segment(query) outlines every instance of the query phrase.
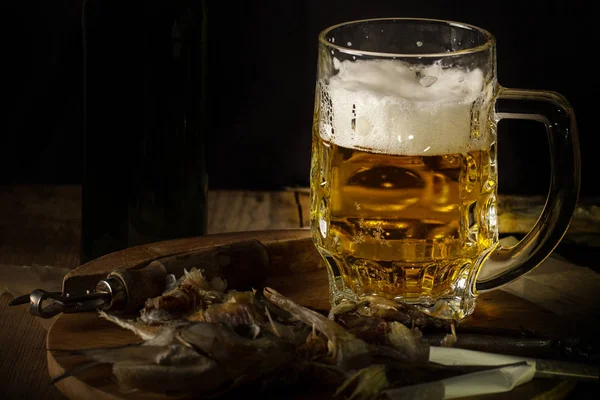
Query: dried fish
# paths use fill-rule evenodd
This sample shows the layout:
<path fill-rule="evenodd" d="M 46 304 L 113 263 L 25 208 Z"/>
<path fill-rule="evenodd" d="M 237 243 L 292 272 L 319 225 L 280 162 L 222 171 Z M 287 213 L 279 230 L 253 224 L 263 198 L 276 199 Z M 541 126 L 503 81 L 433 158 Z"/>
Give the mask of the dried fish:
<path fill-rule="evenodd" d="M 247 337 L 239 334 L 234 330 L 223 324 L 219 324 L 202 322 L 197 322 L 185 327 L 178 332 L 176 336 L 177 340 L 187 346 L 194 348 L 202 353 L 218 361 L 223 362 L 231 361 L 231 357 L 241 355 L 258 359 L 264 357 L 276 356 L 278 351 L 289 352 L 292 347 L 287 343 L 274 336 L 264 334 L 257 338 Z"/>
<path fill-rule="evenodd" d="M 300 360 L 305 360 L 309 362 L 315 361 L 320 359 L 329 353 L 328 341 L 326 337 L 318 333 L 313 324 L 313 329 L 304 342 L 297 347 L 297 355 Z"/>
<path fill-rule="evenodd" d="M 253 292 L 217 292 L 204 280 L 200 271 L 192 271 L 171 290 L 153 303 L 155 312 L 168 312 L 169 319 L 159 324 L 143 318 L 128 320 L 101 312 L 102 317 L 134 333 L 144 340 L 140 345 L 119 349 L 92 349 L 79 353 L 91 359 L 93 363 L 110 363 L 121 387 L 126 390 L 140 389 L 165 392 L 197 390 L 200 381 L 204 392 L 225 391 L 240 385 L 259 380 L 269 373 L 299 375 L 304 370 L 330 368 L 330 380 L 345 383 L 338 392 L 345 392 L 345 388 L 351 388 L 353 398 L 365 399 L 387 386 L 385 373 L 372 368 L 374 360 L 392 365 L 427 360 L 428 344 L 422 341 L 419 329 L 410 329 L 398 322 L 356 314 L 345 323 L 364 321 L 376 322 L 380 335 L 380 340 L 368 343 L 326 316 L 297 304 L 270 288 L 264 288 L 264 298 Z M 198 302 L 195 310 L 185 313 L 163 309 L 174 304 L 166 299 L 191 293 L 192 288 L 203 297 L 208 292 L 220 294 L 211 296 L 211 302 Z"/>
<path fill-rule="evenodd" d="M 316 312 L 300 306 L 271 288 L 265 288 L 264 293 L 267 298 L 276 305 L 287 311 L 296 318 L 308 325 L 312 326 L 317 330 L 324 334 L 329 340 L 328 347 L 331 352 L 331 359 L 342 369 L 350 368 L 352 364 L 360 360 L 363 362 L 370 357 L 370 353 L 371 347 L 365 342 L 346 330 L 335 322 Z"/>
<path fill-rule="evenodd" d="M 139 337 L 144 340 L 151 340 L 157 335 L 161 328 L 157 326 L 154 326 L 132 320 L 129 320 L 112 315 L 100 310 L 99 312 L 99 316 L 109 321 L 114 323 L 123 328 L 131 331 Z"/>
<path fill-rule="evenodd" d="M 438 318 L 429 315 L 419 310 L 416 306 L 399 302 L 379 296 L 369 296 L 358 302 L 347 300 L 341 303 L 330 311 L 329 317 L 336 321 L 346 315 L 358 315 L 376 318 L 380 318 L 387 321 L 397 321 L 408 327 L 416 327 L 422 330 L 426 328 L 431 328 L 442 329 L 450 331 L 451 321 Z"/>
<path fill-rule="evenodd" d="M 145 305 L 140 314 L 140 319 L 144 322 L 150 324 L 154 323 L 159 324 L 191 313 L 199 308 L 203 309 L 212 304 L 222 302 L 226 288 L 226 282 L 218 277 L 214 277 L 209 283 L 204 277 L 201 270 L 192 268 L 190 272 L 185 271 L 184 277 L 177 282 L 174 288 L 158 297 L 147 300 Z"/>
<path fill-rule="evenodd" d="M 122 318 L 115 315 L 109 314 L 103 311 L 99 311 L 99 316 L 112 322 L 123 328 L 131 331 L 145 341 L 143 345 L 154 346 L 162 346 L 170 344 L 174 339 L 174 333 L 179 329 L 189 324 L 189 322 L 184 320 L 172 321 L 166 324 L 160 325 L 147 325 L 141 322 Z"/>
<path fill-rule="evenodd" d="M 398 322 L 393 322 L 389 323 L 390 329 L 386 336 L 386 340 L 393 349 L 402 353 L 402 359 L 415 362 L 418 361 L 427 361 L 429 354 L 429 345 L 421 340 L 422 335 L 418 328 L 410 329 Z"/>
<path fill-rule="evenodd" d="M 390 322 L 378 317 L 367 317 L 352 313 L 347 314 L 343 314 L 335 317 L 335 321 L 351 333 L 369 343 L 384 344 L 385 342 L 385 337 L 389 330 L 389 323 Z"/>
<path fill-rule="evenodd" d="M 376 354 L 385 354 L 389 357 L 408 362 L 416 362 L 427 361 L 429 353 L 429 344 L 423 340 L 421 331 L 416 327 L 411 329 L 396 321 L 388 321 L 378 317 L 369 317 L 353 314 L 346 314 L 337 318 L 341 325 L 350 332 L 354 334 L 368 343 L 376 344 Z"/>
<path fill-rule="evenodd" d="M 208 281 L 202 271 L 194 268 L 177 280 L 172 279 L 163 295 L 149 300 L 137 319 L 130 320 L 100 311 L 101 317 L 135 333 L 142 341 L 138 344 L 115 348 L 90 349 L 71 352 L 86 358 L 87 362 L 66 373 L 61 379 L 100 364 L 110 364 L 121 389 L 128 391 L 140 390 L 188 396 L 201 395 L 215 397 L 231 391 L 236 398 L 246 394 L 249 387 L 259 390 L 300 382 L 311 383 L 303 386 L 314 389 L 318 386 L 328 398 L 334 396 L 357 400 L 380 399 L 383 393 L 402 386 L 433 381 L 462 374 L 485 370 L 491 367 L 463 367 L 439 365 L 429 362 L 430 344 L 461 347 L 477 341 L 480 335 L 457 335 L 453 323 L 426 315 L 415 307 L 375 297 L 359 302 L 344 302 L 330 311 L 328 316 L 300 305 L 269 287 L 261 291 L 226 291 L 226 281 L 214 276 Z"/>
<path fill-rule="evenodd" d="M 229 291 L 224 297 L 220 303 L 215 303 L 208 306 L 204 309 L 200 308 L 187 317 L 188 320 L 193 320 L 204 321 L 214 323 L 225 323 L 232 326 L 245 325 L 253 325 L 258 326 L 263 324 L 264 322 L 255 311 L 254 306 L 254 292 L 245 292 Z"/>
<path fill-rule="evenodd" d="M 451 326 L 451 332 L 450 334 L 446 334 L 442 340 L 440 342 L 440 346 L 443 347 L 452 347 L 456 344 L 457 340 L 456 329 L 455 331 L 455 326 L 453 323 Z"/>
<path fill-rule="evenodd" d="M 119 363 L 125 365 L 131 365 L 146 364 L 150 363 L 158 365 L 179 365 L 194 364 L 199 361 L 203 361 L 207 358 L 185 346 L 177 344 L 167 345 L 168 346 L 138 345 L 133 345 L 121 346 L 110 348 L 99 348 L 74 351 L 73 354 L 89 357 L 97 362 L 114 364 Z"/>
<path fill-rule="evenodd" d="M 161 346 L 151 345 L 147 342 L 146 345 L 133 345 L 121 346 L 110 348 L 96 348 L 80 350 L 56 350 L 54 351 L 87 357 L 91 361 L 81 365 L 53 379 L 53 383 L 59 382 L 67 377 L 77 374 L 101 364 L 111 364 L 115 367 L 129 367 L 147 365 L 167 365 L 174 366 L 198 364 L 206 364 L 209 360 L 196 352 L 178 344 Z M 118 374 L 115 373 L 116 378 L 120 378 Z"/>
<path fill-rule="evenodd" d="M 205 322 L 189 323 L 165 326 L 150 340 L 140 344 L 113 348 L 88 349 L 68 352 L 71 354 L 84 356 L 91 361 L 58 377 L 57 381 L 102 363 L 112 364 L 113 373 L 117 379 L 121 388 L 128 391 L 139 389 L 166 393 L 171 392 L 185 393 L 193 391 L 198 392 L 224 391 L 248 381 L 253 381 L 295 358 L 295 346 L 289 342 L 266 336 L 255 339 L 244 337 L 225 325 Z"/>

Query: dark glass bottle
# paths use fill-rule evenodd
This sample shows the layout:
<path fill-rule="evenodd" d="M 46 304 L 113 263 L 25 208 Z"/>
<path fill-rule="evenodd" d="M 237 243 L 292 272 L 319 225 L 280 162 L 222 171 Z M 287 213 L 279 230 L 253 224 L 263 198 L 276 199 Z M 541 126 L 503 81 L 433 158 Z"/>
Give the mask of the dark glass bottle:
<path fill-rule="evenodd" d="M 203 1 L 185 0 L 157 0 L 129 3 L 113 0 L 86 0 L 84 4 L 85 131 L 84 150 L 84 173 L 82 197 L 82 262 L 134 245 L 176 238 L 202 235 L 206 233 L 207 213 L 207 177 L 205 167 L 203 136 L 207 126 L 205 108 L 205 85 L 206 15 Z"/>

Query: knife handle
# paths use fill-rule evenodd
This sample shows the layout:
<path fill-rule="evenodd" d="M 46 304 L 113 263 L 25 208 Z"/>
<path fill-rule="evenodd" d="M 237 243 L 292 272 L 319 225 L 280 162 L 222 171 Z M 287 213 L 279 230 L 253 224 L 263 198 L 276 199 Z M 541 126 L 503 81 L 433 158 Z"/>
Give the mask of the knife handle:
<path fill-rule="evenodd" d="M 166 283 L 167 270 L 163 264 L 159 261 L 154 261 L 147 266 L 139 270 L 125 269 L 118 269 L 109 274 L 106 279 L 99 282 L 96 287 L 96 292 L 107 292 L 111 294 L 111 301 L 105 309 L 112 311 L 121 311 L 125 313 L 132 313 L 143 307 L 147 299 L 157 297 L 163 293 Z"/>

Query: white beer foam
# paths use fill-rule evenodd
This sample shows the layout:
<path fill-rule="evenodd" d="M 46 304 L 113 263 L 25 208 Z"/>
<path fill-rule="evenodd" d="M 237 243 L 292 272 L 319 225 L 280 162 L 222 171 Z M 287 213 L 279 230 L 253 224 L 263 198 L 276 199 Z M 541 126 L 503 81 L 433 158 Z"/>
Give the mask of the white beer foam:
<path fill-rule="evenodd" d="M 396 60 L 379 60 L 339 61 L 334 58 L 334 67 L 340 71 L 329 80 L 328 84 L 322 81 L 320 135 L 326 140 L 347 148 L 367 148 L 377 152 L 402 155 L 435 155 L 464 152 L 488 147 L 493 139 L 487 123 L 491 86 L 484 88 L 485 78 L 480 68 L 469 71 L 457 68 L 444 68 L 438 63 L 426 66 L 412 66 Z M 472 109 L 483 111 L 472 125 Z M 476 139 L 471 133 L 473 129 L 480 133 Z"/>

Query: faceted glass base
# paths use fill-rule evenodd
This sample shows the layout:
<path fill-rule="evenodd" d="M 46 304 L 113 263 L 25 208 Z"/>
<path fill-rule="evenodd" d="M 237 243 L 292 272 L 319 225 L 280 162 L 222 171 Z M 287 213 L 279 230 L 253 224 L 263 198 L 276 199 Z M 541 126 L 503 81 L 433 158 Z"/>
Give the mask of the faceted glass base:
<path fill-rule="evenodd" d="M 419 263 L 395 263 L 391 266 L 367 260 L 352 258 L 341 259 L 318 247 L 326 263 L 329 281 L 329 297 L 333 308 L 346 300 L 354 302 L 385 303 L 388 308 L 394 301 L 412 305 L 424 313 L 439 318 L 453 320 L 462 320 L 475 310 L 476 296 L 471 290 L 477 269 L 469 259 L 452 260 L 437 264 L 437 268 L 432 268 L 430 262 L 423 266 Z M 432 276 L 427 276 L 427 271 L 431 272 Z"/>

